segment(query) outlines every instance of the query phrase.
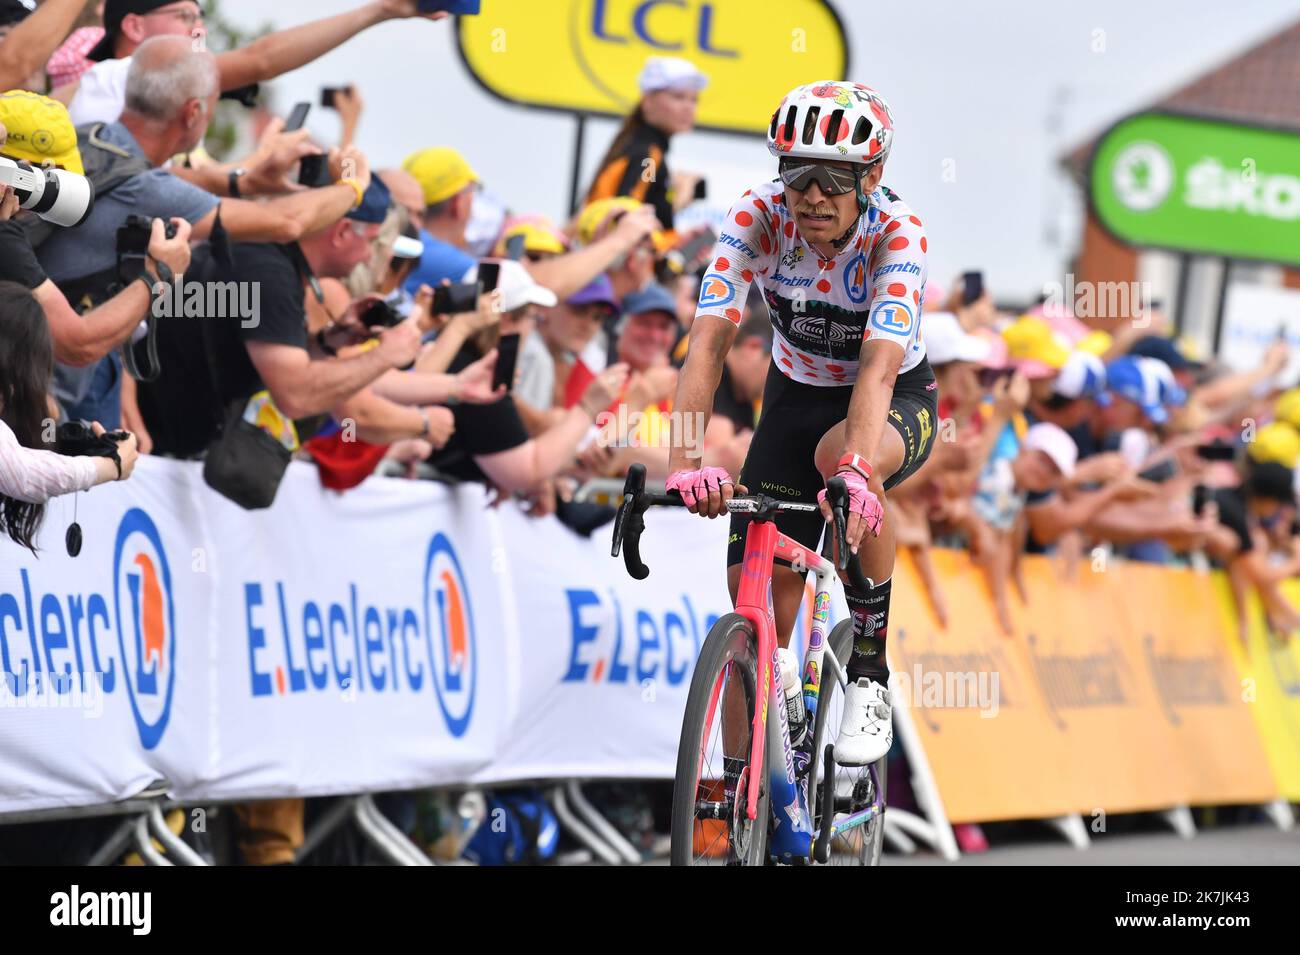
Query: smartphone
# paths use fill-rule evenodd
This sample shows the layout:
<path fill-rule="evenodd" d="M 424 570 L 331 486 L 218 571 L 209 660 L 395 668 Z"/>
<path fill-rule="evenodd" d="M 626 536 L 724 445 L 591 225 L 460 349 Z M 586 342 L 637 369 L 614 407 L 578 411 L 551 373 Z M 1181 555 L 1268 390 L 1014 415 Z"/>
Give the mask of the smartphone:
<path fill-rule="evenodd" d="M 984 282 L 982 272 L 978 271 L 969 271 L 962 274 L 963 291 L 962 300 L 964 305 L 969 305 L 979 299 L 984 294 Z"/>
<path fill-rule="evenodd" d="M 336 108 L 335 99 L 337 93 L 351 87 L 334 88 L 330 87 L 324 87 L 321 89 L 320 104 L 322 108 L 332 109 Z"/>
<path fill-rule="evenodd" d="M 431 310 L 434 314 L 451 314 L 476 311 L 480 286 L 476 283 L 455 283 L 445 286 L 439 286 L 434 289 Z"/>
<path fill-rule="evenodd" d="M 698 200 L 703 200 L 707 199 L 707 182 L 703 179 L 699 179 L 694 188 L 693 199 Z"/>
<path fill-rule="evenodd" d="M 481 261 L 478 266 L 477 273 L 477 278 L 482 287 L 482 294 L 495 291 L 499 283 L 500 266 L 499 262 Z"/>
<path fill-rule="evenodd" d="M 526 242 L 524 235 L 516 234 L 507 241 L 505 253 L 506 258 L 513 261 L 518 261 L 524 257 Z"/>
<path fill-rule="evenodd" d="M 330 170 L 328 156 L 324 154 L 305 156 L 301 158 L 299 175 L 298 180 L 299 184 L 312 188 L 318 188 L 331 185 L 333 181 Z"/>
<path fill-rule="evenodd" d="M 502 335 L 497 346 L 498 353 L 495 365 L 493 383 L 494 391 L 503 384 L 510 391 L 513 387 L 521 335 L 516 334 Z"/>
<path fill-rule="evenodd" d="M 390 327 L 400 324 L 403 320 L 402 316 L 387 302 L 383 300 L 376 300 L 359 316 L 360 320 L 367 328 Z"/>
<path fill-rule="evenodd" d="M 284 132 L 292 132 L 301 129 L 305 123 L 308 114 L 311 108 L 311 103 L 303 101 L 296 104 L 292 110 L 284 128 Z"/>
<path fill-rule="evenodd" d="M 1196 447 L 1196 454 L 1200 459 L 1208 461 L 1234 461 L 1236 456 L 1236 450 L 1232 445 L 1225 442 L 1212 442 L 1207 444 L 1201 444 Z"/>
<path fill-rule="evenodd" d="M 706 227 L 701 233 L 682 246 L 680 252 L 684 263 L 687 268 L 703 253 L 712 249 L 717 242 L 718 236 L 712 229 Z"/>
<path fill-rule="evenodd" d="M 419 0 L 417 8 L 420 13 L 448 12 L 457 15 L 477 15 L 480 11 L 480 0 Z"/>

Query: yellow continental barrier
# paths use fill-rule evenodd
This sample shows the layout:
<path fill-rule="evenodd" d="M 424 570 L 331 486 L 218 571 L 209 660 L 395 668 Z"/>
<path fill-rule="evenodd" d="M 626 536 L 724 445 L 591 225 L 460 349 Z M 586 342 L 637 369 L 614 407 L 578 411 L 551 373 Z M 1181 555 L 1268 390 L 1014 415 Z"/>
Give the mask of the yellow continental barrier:
<path fill-rule="evenodd" d="M 1243 693 L 1252 704 L 1250 708 L 1260 732 L 1270 765 L 1278 783 L 1279 794 L 1291 802 L 1300 801 L 1300 639 L 1285 640 L 1269 633 L 1259 602 L 1253 594 L 1248 602 L 1248 623 L 1245 646 L 1241 642 L 1235 608 L 1225 574 L 1218 574 L 1215 584 L 1223 612 L 1222 625 L 1227 637 L 1228 649 L 1241 675 Z M 1300 604 L 1300 581 L 1283 584 L 1283 591 L 1293 603 Z"/>
<path fill-rule="evenodd" d="M 910 560 L 901 557 L 893 586 L 890 655 L 895 700 L 909 707 L 949 817 L 954 822 L 1148 810 L 1180 805 L 1269 802 L 1280 792 L 1226 640 L 1220 599 L 1208 578 L 1187 571 L 1115 561 L 1102 573 L 1081 564 L 1075 581 L 1062 582 L 1051 558 L 1025 558 L 1026 604 L 1012 596 L 1014 635 L 1002 634 L 980 574 L 965 552 L 941 551 L 932 556 L 949 605 L 949 628 L 939 628 Z"/>

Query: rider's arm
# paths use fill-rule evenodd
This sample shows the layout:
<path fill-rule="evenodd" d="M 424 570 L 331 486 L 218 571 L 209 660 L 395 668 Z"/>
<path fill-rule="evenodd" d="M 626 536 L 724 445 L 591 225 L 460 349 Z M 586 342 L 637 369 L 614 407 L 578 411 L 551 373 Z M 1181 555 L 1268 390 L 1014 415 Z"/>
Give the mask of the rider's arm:
<path fill-rule="evenodd" d="M 702 280 L 696 318 L 691 327 L 688 353 L 679 380 L 673 408 L 683 414 L 675 415 L 668 472 L 701 467 L 700 456 L 691 457 L 677 426 L 687 413 L 702 413 L 704 426 L 696 434 L 705 435 L 725 357 L 735 340 L 750 286 L 756 275 L 766 274 L 775 263 L 776 235 L 767 201 L 749 189 L 729 210 L 713 252 L 708 270 Z"/>
<path fill-rule="evenodd" d="M 859 370 L 849 408 L 843 452 L 857 454 L 874 466 L 883 435 L 896 377 L 908 350 L 917 347 L 921 308 L 920 303 L 927 276 L 926 262 L 927 242 L 920 220 L 913 216 L 895 217 L 885 228 L 869 266 L 875 279 L 861 347 Z"/>
<path fill-rule="evenodd" d="M 844 452 L 857 454 L 874 466 L 886 425 L 886 419 L 892 399 L 894 384 L 904 357 L 904 350 L 894 341 L 871 340 L 864 337 L 858 375 L 851 398 L 847 417 Z M 889 475 L 878 475 L 881 480 Z"/>
<path fill-rule="evenodd" d="M 681 425 L 689 414 L 702 416 L 703 427 L 691 430 L 696 442 L 706 432 L 715 394 L 720 382 L 724 360 L 737 334 L 737 326 L 728 321 L 698 317 L 691 327 L 689 351 L 678 381 L 673 407 L 672 426 L 668 473 L 680 470 L 696 469 L 701 466 L 700 449 L 686 447 Z"/>

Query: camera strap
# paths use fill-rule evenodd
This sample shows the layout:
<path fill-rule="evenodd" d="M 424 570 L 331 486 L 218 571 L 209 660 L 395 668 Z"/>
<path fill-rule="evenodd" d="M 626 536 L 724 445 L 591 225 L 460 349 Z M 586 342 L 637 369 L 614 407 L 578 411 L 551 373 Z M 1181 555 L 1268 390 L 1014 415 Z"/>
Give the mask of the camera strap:
<path fill-rule="evenodd" d="M 297 242 L 293 242 L 283 246 L 297 269 L 300 279 L 305 279 L 311 289 L 313 297 L 323 307 L 325 303 L 323 290 L 318 279 Z"/>
<path fill-rule="evenodd" d="M 148 290 L 150 305 L 145 317 L 146 333 L 144 339 L 144 363 L 139 362 L 132 342 L 128 341 L 121 346 L 121 358 L 124 368 L 136 381 L 148 383 L 157 379 L 161 372 L 157 340 L 157 326 L 158 318 L 154 304 L 159 295 L 158 288 L 165 283 L 146 269 L 135 281 L 143 282 Z M 160 292 L 164 296 L 170 294 L 170 289 L 174 289 L 174 275 L 165 263 L 158 262 L 159 272 L 164 273 L 167 278 L 165 282 L 167 290 Z"/>

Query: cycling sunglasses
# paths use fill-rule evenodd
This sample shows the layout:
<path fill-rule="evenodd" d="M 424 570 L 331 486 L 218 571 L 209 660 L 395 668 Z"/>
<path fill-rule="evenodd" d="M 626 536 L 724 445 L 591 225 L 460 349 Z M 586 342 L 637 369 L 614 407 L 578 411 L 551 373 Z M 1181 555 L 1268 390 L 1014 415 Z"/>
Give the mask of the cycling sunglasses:
<path fill-rule="evenodd" d="M 785 185 L 797 191 L 805 191 L 815 180 L 823 193 L 830 195 L 837 195 L 853 192 L 863 172 L 859 167 L 848 168 L 830 166 L 820 163 L 802 163 L 790 158 L 783 158 L 780 162 L 778 171 L 780 178 Z"/>

